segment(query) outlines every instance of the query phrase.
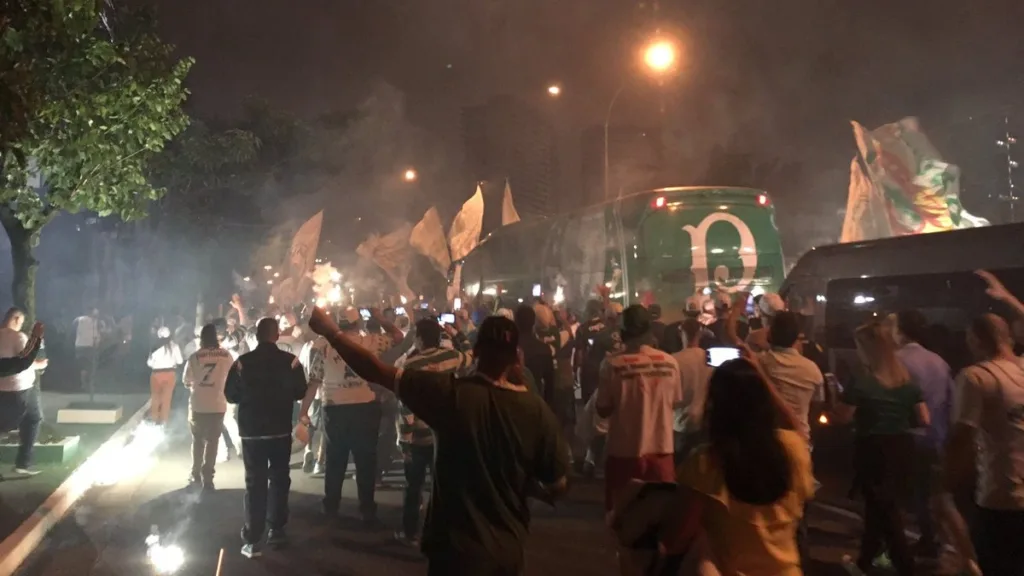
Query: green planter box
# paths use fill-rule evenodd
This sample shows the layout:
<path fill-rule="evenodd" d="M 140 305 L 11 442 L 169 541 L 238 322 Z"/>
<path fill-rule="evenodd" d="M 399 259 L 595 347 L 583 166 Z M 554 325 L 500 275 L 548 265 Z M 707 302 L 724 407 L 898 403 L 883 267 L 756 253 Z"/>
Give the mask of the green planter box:
<path fill-rule="evenodd" d="M 54 443 L 36 444 L 33 451 L 33 460 L 40 464 L 60 464 L 69 461 L 75 454 L 79 447 L 79 436 L 68 436 Z M 11 462 L 15 460 L 19 444 L 2 443 L 0 447 L 0 461 Z"/>

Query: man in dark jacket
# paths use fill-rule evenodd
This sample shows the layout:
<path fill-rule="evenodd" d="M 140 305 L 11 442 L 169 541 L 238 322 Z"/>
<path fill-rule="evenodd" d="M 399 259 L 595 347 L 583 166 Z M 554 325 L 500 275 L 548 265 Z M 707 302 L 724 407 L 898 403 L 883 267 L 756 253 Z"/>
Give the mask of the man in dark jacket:
<path fill-rule="evenodd" d="M 551 408 L 554 409 L 555 399 L 555 373 L 553 353 L 550 346 L 544 343 L 535 334 L 536 314 L 532 306 L 523 304 L 519 306 L 514 313 L 514 320 L 519 332 L 519 344 L 523 353 L 525 366 L 534 377 L 538 392 Z"/>
<path fill-rule="evenodd" d="M 236 360 L 224 387 L 227 401 L 238 405 L 238 424 L 241 437 L 246 489 L 244 502 L 245 522 L 242 531 L 242 555 L 251 558 L 261 555 L 260 544 L 265 526 L 269 522 L 268 544 L 274 548 L 286 544 L 284 529 L 288 515 L 289 470 L 291 450 L 293 404 L 304 397 L 307 385 L 303 369 L 295 356 L 276 347 L 279 334 L 278 322 L 272 318 L 263 318 L 257 325 L 257 348 Z"/>

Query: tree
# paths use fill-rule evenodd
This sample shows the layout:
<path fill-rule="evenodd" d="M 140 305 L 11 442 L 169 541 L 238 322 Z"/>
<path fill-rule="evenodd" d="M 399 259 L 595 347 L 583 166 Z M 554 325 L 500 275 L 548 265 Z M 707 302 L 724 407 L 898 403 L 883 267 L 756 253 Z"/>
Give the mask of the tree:
<path fill-rule="evenodd" d="M 14 268 L 13 291 L 15 302 L 34 318 L 35 306 L 34 287 L 37 262 L 33 255 L 43 229 L 58 213 L 91 210 L 102 216 L 115 215 L 127 221 L 144 216 L 150 202 L 159 198 L 164 191 L 151 185 L 145 174 L 147 164 L 169 140 L 188 126 L 188 118 L 181 108 L 188 93 L 182 83 L 193 61 L 172 59 L 171 48 L 155 35 L 152 15 L 144 10 L 126 7 L 113 8 L 95 0 L 3 0 L 0 45 L 0 95 L 14 103 L 1 108 L 4 136 L 0 137 L 0 220 L 10 239 Z"/>

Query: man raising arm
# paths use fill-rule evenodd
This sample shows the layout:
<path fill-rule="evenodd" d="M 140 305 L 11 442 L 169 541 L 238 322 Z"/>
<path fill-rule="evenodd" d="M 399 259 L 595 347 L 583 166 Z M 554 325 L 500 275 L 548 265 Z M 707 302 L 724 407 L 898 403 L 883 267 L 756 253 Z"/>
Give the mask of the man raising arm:
<path fill-rule="evenodd" d="M 402 371 L 385 364 L 342 332 L 324 311 L 315 309 L 309 326 L 324 338 L 353 372 L 365 379 L 395 392 L 406 407 L 433 429 L 436 444 L 433 495 L 423 538 L 423 549 L 429 560 L 429 575 L 456 574 L 519 573 L 523 565 L 523 551 L 530 515 L 526 500 L 542 485 L 550 495 L 565 490 L 569 451 L 559 433 L 558 421 L 543 400 L 515 382 L 522 368 L 518 360 L 518 332 L 513 322 L 497 317 L 488 318 L 481 327 L 473 353 L 478 365 L 475 373 L 467 378 L 413 369 Z"/>

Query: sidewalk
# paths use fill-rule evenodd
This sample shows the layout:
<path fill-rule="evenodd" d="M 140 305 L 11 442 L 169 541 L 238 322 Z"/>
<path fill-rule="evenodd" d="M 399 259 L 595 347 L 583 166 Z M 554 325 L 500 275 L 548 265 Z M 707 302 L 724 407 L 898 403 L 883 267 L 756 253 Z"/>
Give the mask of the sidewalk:
<path fill-rule="evenodd" d="M 110 425 L 56 425 L 57 411 L 73 402 L 87 400 L 89 395 L 43 392 L 42 399 L 44 421 L 41 438 L 52 432 L 62 436 L 81 436 L 78 449 L 69 461 L 59 464 L 40 464 L 34 467 L 42 472 L 34 477 L 11 477 L 9 473 L 13 463 L 9 461 L 0 462 L 0 473 L 7 478 L 0 482 L 0 542 L 12 532 L 43 503 L 80 463 L 117 430 L 120 424 Z M 96 401 L 116 403 L 124 407 L 122 421 L 136 412 L 148 400 L 149 394 L 97 394 Z"/>
<path fill-rule="evenodd" d="M 222 575 L 345 575 L 425 575 L 427 567 L 418 550 L 394 543 L 390 535 L 399 522 L 402 483 L 398 477 L 389 478 L 390 489 L 377 491 L 380 518 L 387 528 L 368 532 L 358 521 L 354 480 L 345 480 L 341 525 L 325 523 L 319 511 L 324 481 L 310 477 L 298 470 L 299 454 L 294 457 L 290 498 L 291 518 L 288 528 L 292 546 L 282 551 L 266 551 L 263 558 L 249 561 L 239 555 L 243 484 L 241 462 L 234 460 L 218 466 L 215 493 L 204 496 L 184 490 L 190 458 L 183 420 L 177 419 L 176 432 L 156 466 L 140 479 L 108 488 L 94 488 L 58 526 L 18 573 L 27 576 L 148 574 L 145 540 L 154 524 L 159 529 L 162 544 L 175 543 L 185 550 L 186 564 L 177 574 L 214 575 L 219 549 L 226 550 Z M 602 489 L 598 484 L 583 484 L 573 488 L 569 499 L 553 510 L 537 503 L 527 550 L 527 574 L 584 574 L 598 576 L 617 574 L 615 555 L 603 523 Z"/>

